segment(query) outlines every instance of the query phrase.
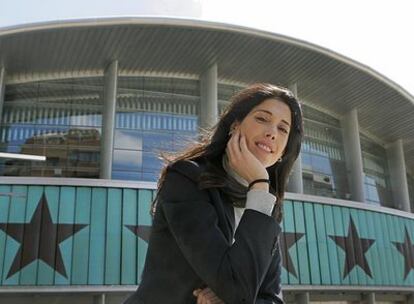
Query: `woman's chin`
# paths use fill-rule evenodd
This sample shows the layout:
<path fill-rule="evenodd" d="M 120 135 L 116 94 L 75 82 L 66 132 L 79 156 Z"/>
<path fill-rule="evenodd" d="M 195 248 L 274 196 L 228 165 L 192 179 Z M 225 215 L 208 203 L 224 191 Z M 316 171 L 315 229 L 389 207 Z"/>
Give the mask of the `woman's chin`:
<path fill-rule="evenodd" d="M 277 162 L 277 160 L 273 161 L 268 162 L 270 161 L 268 161 L 266 162 L 265 167 L 268 168 L 275 165 Z"/>

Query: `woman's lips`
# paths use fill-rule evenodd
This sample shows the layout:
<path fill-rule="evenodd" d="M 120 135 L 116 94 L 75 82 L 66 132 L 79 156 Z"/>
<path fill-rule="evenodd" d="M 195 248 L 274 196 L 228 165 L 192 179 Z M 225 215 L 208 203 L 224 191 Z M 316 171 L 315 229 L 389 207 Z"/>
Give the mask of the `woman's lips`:
<path fill-rule="evenodd" d="M 256 142 L 256 146 L 263 151 L 269 153 L 273 153 L 271 149 L 268 145 L 265 144 L 260 142 Z"/>

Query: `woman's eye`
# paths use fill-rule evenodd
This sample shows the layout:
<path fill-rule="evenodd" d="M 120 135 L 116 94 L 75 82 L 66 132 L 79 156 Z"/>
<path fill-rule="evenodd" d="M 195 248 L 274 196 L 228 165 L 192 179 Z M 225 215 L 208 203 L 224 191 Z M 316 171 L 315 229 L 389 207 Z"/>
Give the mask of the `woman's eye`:
<path fill-rule="evenodd" d="M 281 127 L 279 128 L 283 133 L 288 134 L 288 130 L 284 128 Z"/>
<path fill-rule="evenodd" d="M 266 122 L 267 120 L 265 118 L 261 117 L 256 117 L 257 120 L 262 122 Z"/>
<path fill-rule="evenodd" d="M 258 116 L 254 118 L 256 119 L 256 120 L 260 122 L 266 122 L 271 121 L 263 117 Z M 283 127 L 279 127 L 278 129 L 285 134 L 288 134 L 289 133 L 288 129 L 287 129 Z"/>

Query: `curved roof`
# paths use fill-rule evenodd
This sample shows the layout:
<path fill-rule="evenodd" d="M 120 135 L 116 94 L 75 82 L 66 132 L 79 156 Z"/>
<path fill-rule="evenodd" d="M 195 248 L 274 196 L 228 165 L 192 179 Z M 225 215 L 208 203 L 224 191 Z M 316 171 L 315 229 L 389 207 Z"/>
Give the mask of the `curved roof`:
<path fill-rule="evenodd" d="M 0 29 L 0 63 L 4 65 L 7 71 L 6 83 L 25 81 L 40 77 L 58 77 L 58 75 L 101 74 L 105 66 L 114 59 L 118 60 L 121 74 L 147 73 L 166 74 L 188 77 L 198 77 L 212 61 L 217 63 L 219 81 L 243 83 L 262 81 L 286 85 L 297 83 L 299 98 L 338 117 L 354 108 L 358 109 L 360 128 L 387 144 L 403 138 L 407 167 L 414 168 L 414 97 L 394 82 L 366 66 L 324 48 L 302 41 L 273 33 L 232 25 L 194 20 L 162 18 L 124 17 L 77 20 L 25 25 Z"/>

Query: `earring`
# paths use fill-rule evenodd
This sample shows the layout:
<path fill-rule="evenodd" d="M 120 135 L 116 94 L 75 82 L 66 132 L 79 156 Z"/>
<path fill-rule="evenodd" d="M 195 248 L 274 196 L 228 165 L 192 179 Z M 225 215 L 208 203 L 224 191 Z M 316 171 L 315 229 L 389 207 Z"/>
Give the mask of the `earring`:
<path fill-rule="evenodd" d="M 277 161 L 279 163 L 281 163 L 283 159 L 282 158 L 281 156 Z"/>

